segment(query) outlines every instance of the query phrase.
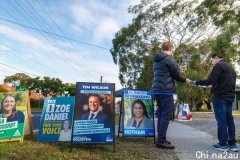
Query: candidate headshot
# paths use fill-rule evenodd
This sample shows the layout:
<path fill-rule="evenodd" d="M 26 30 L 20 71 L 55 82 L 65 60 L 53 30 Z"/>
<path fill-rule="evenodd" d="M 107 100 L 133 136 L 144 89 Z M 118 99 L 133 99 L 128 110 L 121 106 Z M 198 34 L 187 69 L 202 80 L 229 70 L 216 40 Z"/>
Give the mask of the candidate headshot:
<path fill-rule="evenodd" d="M 6 94 L 8 95 L 5 95 L 1 103 L 0 115 L 1 113 L 3 116 L 3 118 L 7 118 L 7 122 L 18 121 L 18 123 L 24 123 L 24 116 L 23 112 L 16 109 L 16 98 L 15 96 L 11 94 Z"/>
<path fill-rule="evenodd" d="M 89 111 L 85 112 L 81 115 L 80 120 L 87 120 L 96 119 L 97 121 L 97 123 L 105 123 L 107 122 L 109 118 L 108 119 L 108 115 L 107 115 L 103 112 L 102 111 L 100 108 L 100 102 L 99 95 L 89 95 L 88 101 Z"/>
<path fill-rule="evenodd" d="M 62 127 L 62 129 L 59 136 L 58 141 L 71 141 L 71 136 L 72 132 L 71 127 L 71 123 L 69 119 L 65 119 L 63 122 Z"/>
<path fill-rule="evenodd" d="M 131 109 L 131 115 L 132 115 L 130 119 L 128 119 L 126 124 L 126 128 L 153 128 L 153 122 L 150 118 L 147 112 L 147 110 L 145 104 L 141 101 L 143 100 L 137 99 L 132 102 Z"/>

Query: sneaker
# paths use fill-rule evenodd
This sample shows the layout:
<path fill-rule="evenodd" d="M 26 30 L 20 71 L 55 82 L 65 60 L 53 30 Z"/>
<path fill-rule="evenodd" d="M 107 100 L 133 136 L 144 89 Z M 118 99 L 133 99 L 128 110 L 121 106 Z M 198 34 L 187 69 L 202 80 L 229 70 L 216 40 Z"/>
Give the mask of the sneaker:
<path fill-rule="evenodd" d="M 165 140 L 166 143 L 171 144 L 171 142 L 167 140 Z"/>
<path fill-rule="evenodd" d="M 168 149 L 173 149 L 176 147 L 174 146 L 173 145 L 168 143 L 165 141 L 162 143 L 158 143 L 157 141 L 156 146 L 157 148 Z"/>
<path fill-rule="evenodd" d="M 234 152 L 238 152 L 239 151 L 239 147 L 236 145 L 233 145 L 229 146 L 229 149 Z"/>
<path fill-rule="evenodd" d="M 224 152 L 229 150 L 229 147 L 226 145 L 221 146 L 220 144 L 216 144 L 212 146 L 214 149 L 219 150 Z"/>

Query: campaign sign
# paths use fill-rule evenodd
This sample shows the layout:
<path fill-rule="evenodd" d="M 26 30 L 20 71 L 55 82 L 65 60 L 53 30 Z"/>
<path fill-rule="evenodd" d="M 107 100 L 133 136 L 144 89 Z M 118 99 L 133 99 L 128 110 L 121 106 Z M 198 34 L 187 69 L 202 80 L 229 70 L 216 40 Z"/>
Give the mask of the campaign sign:
<path fill-rule="evenodd" d="M 192 115 L 190 111 L 189 107 L 190 106 L 186 103 L 182 104 L 178 104 L 176 108 L 177 110 L 177 120 L 192 120 Z"/>
<path fill-rule="evenodd" d="M 72 143 L 75 144 L 114 144 L 114 127 L 115 123 L 114 104 L 114 97 L 113 93 L 116 85 L 107 83 L 86 83 L 78 82 L 76 87 L 77 89 L 75 99 L 74 118 L 73 122 L 73 126 Z"/>
<path fill-rule="evenodd" d="M 123 136 L 146 136 L 153 137 L 155 136 L 154 121 L 154 114 L 151 91 L 144 90 L 140 90 L 124 89 L 123 102 L 123 131 Z"/>
<path fill-rule="evenodd" d="M 24 135 L 24 125 L 25 115 L 27 108 L 27 100 L 28 92 L 15 92 L 13 93 L 8 92 L 4 93 L 0 93 L 0 100 L 1 104 L 0 113 L 0 140 L 18 138 L 22 138 Z"/>
<path fill-rule="evenodd" d="M 45 98 L 44 101 L 44 105 L 40 122 L 40 124 L 38 136 L 38 141 L 41 142 L 46 142 L 67 141 L 71 141 L 72 127 L 72 116 L 74 105 L 74 97 L 53 97 L 49 98 Z"/>

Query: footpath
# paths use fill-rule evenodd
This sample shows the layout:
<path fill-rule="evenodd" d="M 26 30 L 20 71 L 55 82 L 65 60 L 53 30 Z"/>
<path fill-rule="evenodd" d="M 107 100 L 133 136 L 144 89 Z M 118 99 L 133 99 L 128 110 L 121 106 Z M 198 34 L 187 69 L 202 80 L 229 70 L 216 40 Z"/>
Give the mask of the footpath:
<path fill-rule="evenodd" d="M 181 124 L 174 121 L 175 122 L 170 122 L 168 130 L 167 137 L 175 146 L 175 151 L 177 155 L 180 160 L 212 160 L 229 159 L 227 160 L 236 159 L 240 159 L 240 152 L 223 152 L 216 150 L 212 148 L 212 145 L 217 143 L 218 141 L 215 137 L 207 133 L 194 128 L 187 125 Z"/>

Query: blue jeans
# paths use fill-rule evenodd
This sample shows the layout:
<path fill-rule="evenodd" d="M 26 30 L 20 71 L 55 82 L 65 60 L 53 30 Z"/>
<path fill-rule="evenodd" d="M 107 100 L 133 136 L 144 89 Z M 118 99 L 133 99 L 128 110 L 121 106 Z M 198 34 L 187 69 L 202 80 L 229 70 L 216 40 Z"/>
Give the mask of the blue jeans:
<path fill-rule="evenodd" d="M 221 98 L 214 96 L 213 95 L 212 99 L 215 116 L 217 122 L 218 130 L 218 136 L 219 144 L 222 145 L 227 145 L 227 142 L 229 146 L 237 144 L 236 143 L 235 134 L 235 127 L 234 120 L 232 114 L 232 104 L 234 100 L 234 98 Z"/>
<path fill-rule="evenodd" d="M 163 143 L 166 139 L 166 134 L 168 127 L 169 123 L 173 108 L 174 108 L 174 104 L 173 95 L 166 95 L 160 94 L 155 96 L 158 106 L 158 124 L 157 122 L 158 137 L 157 142 L 159 143 Z"/>

